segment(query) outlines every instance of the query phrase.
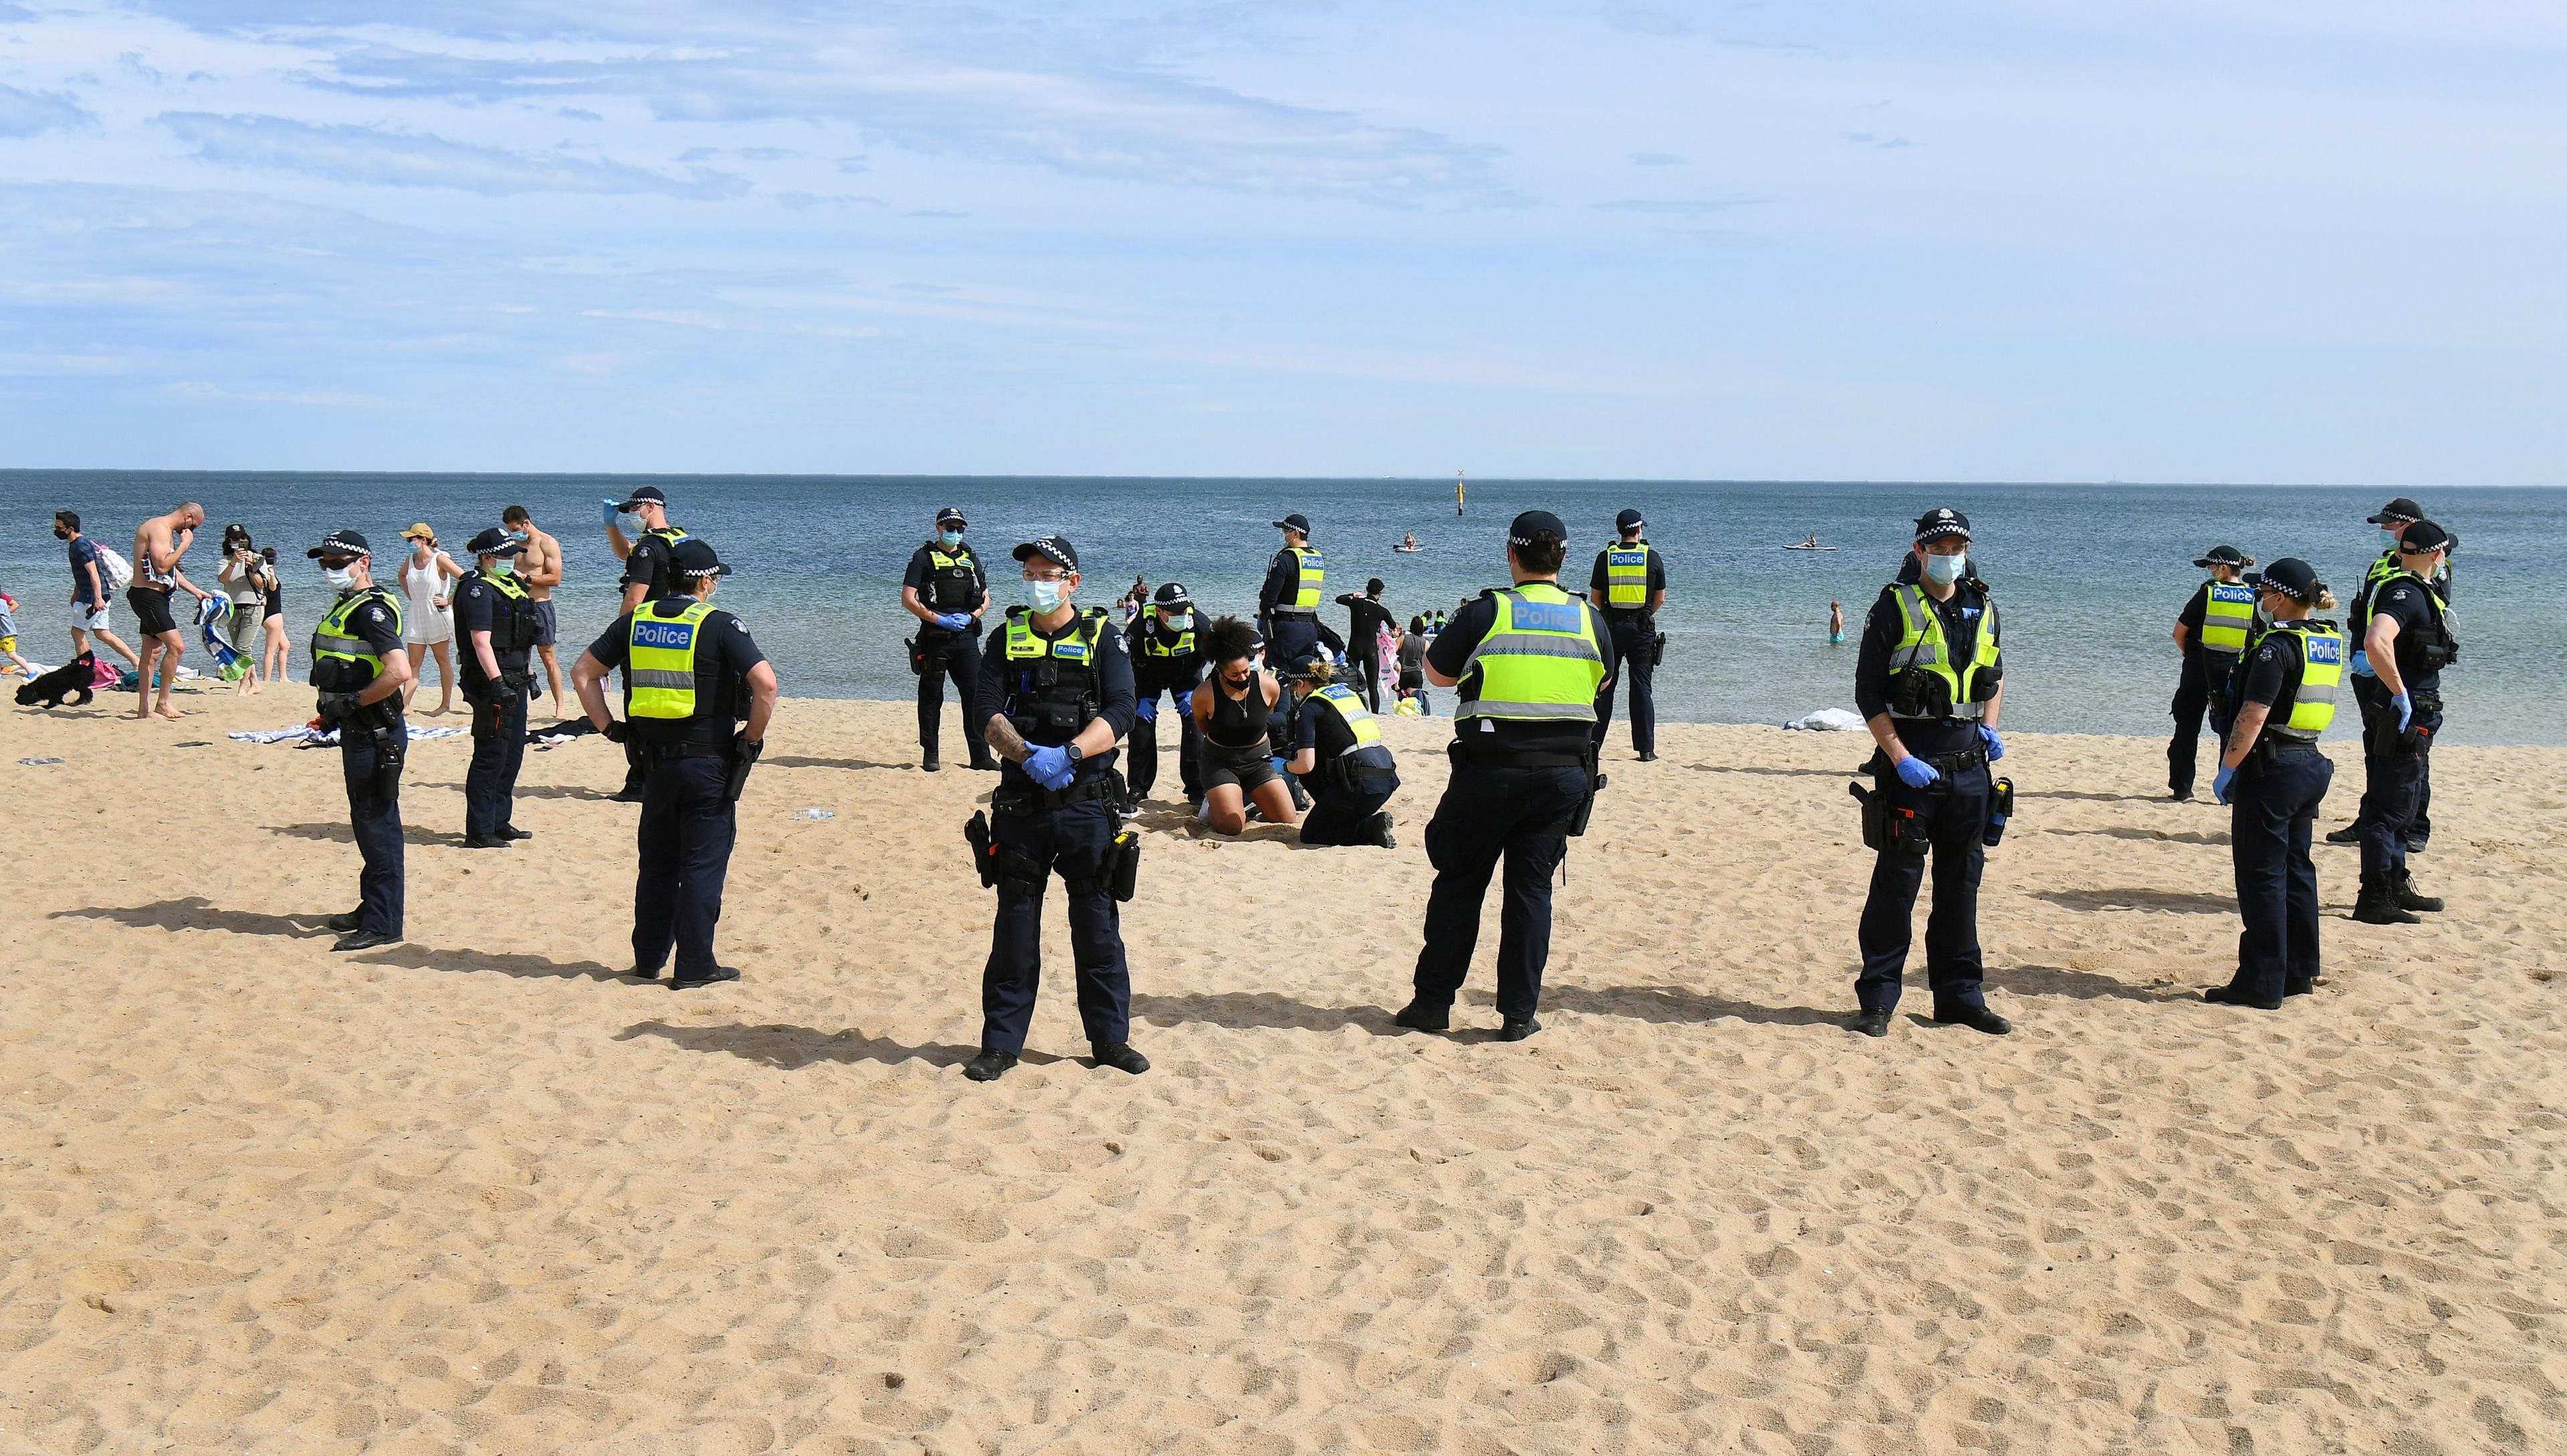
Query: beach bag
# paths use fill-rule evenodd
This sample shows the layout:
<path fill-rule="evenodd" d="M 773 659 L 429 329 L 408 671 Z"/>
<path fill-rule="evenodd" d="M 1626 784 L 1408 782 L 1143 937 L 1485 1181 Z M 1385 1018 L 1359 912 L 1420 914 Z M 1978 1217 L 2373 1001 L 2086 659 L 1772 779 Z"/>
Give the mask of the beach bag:
<path fill-rule="evenodd" d="M 132 581 L 133 570 L 130 562 L 113 548 L 97 543 L 98 559 L 108 593 L 124 592 Z"/>

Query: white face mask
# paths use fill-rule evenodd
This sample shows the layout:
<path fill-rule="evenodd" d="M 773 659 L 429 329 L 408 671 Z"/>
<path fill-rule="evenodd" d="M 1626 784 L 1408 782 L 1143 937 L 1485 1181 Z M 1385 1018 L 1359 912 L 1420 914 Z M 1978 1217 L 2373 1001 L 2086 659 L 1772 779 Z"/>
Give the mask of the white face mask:
<path fill-rule="evenodd" d="M 1059 609 L 1066 600 L 1068 588 L 1065 579 L 1027 579 L 1024 584 L 1026 598 L 1037 615 L 1047 615 Z"/>
<path fill-rule="evenodd" d="M 325 578 L 333 588 L 342 593 L 353 590 L 355 585 L 352 567 L 325 568 L 323 572 Z"/>

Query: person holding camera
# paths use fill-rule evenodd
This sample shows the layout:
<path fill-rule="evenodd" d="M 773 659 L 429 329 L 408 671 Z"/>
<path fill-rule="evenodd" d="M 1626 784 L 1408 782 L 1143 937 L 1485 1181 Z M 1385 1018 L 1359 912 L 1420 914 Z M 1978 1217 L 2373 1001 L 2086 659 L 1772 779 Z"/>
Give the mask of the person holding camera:
<path fill-rule="evenodd" d="M 472 756 L 465 777 L 465 823 L 462 846 L 469 849 L 502 848 L 532 835 L 512 825 L 512 795 L 526 747 L 531 650 L 541 637 L 541 624 L 528 588 L 516 573 L 527 539 L 501 526 L 483 529 L 467 545 L 477 564 L 460 580 L 455 593 L 456 626 L 462 637 L 461 687 L 471 714 Z"/>
<path fill-rule="evenodd" d="M 675 951 L 673 990 L 739 980 L 739 971 L 716 964 L 713 945 L 727 869 L 736 836 L 735 806 L 763 743 L 779 693 L 776 674 L 739 619 L 711 605 L 719 578 L 731 572 L 708 542 L 692 537 L 676 542 L 670 552 L 674 590 L 633 607 L 594 642 L 574 666 L 573 683 L 588 719 L 611 741 L 635 743 L 645 770 L 639 830 L 632 975 L 651 981 Z M 603 679 L 619 667 L 626 673 L 626 717 L 618 722 L 609 711 Z"/>
<path fill-rule="evenodd" d="M 1497 998 L 1501 1041 L 1519 1041 L 1542 1029 L 1536 1017 L 1552 928 L 1552 883 L 1596 788 L 1593 736 L 1599 689 L 1615 669 L 1614 646 L 1596 608 L 1561 588 L 1558 578 L 1566 554 L 1567 530 L 1555 513 L 1537 509 L 1520 513 L 1510 525 L 1506 556 L 1514 584 L 1467 602 L 1425 654 L 1427 679 L 1459 690 L 1448 786 L 1424 832 L 1425 849 L 1436 874 L 1425 914 L 1412 1001 L 1394 1018 L 1398 1025 L 1429 1031 L 1448 1030 L 1452 1004 L 1470 971 L 1488 882 L 1504 858 Z"/>
<path fill-rule="evenodd" d="M 2004 1035 L 2012 1023 L 1985 1005 L 1976 915 L 1994 787 L 1989 765 L 2006 751 L 1997 730 L 2004 687 L 1999 618 L 1987 587 L 1968 566 L 1971 526 L 1963 513 L 1944 507 L 1918 517 L 1910 552 L 1915 578 L 1885 585 L 1870 612 L 1858 651 L 1854 698 L 1878 746 L 1867 765 L 1876 783 L 1865 808 L 1879 826 L 1874 864 L 1857 934 L 1861 958 L 1854 1031 L 1885 1037 L 1897 1001 L 1912 935 L 1913 908 L 1931 855 L 1934 889 L 1925 935 L 1933 1021 Z"/>
<path fill-rule="evenodd" d="M 327 922 L 342 934 L 332 950 L 346 952 L 399 943 L 404 938 L 405 863 L 398 786 L 408 740 L 401 703 L 417 672 L 404 647 L 403 610 L 398 596 L 372 582 L 370 544 L 360 532 L 340 528 L 308 551 L 338 595 L 310 641 L 320 724 L 338 731 L 352 827 L 363 861 L 360 908 Z"/>
<path fill-rule="evenodd" d="M 223 560 L 216 577 L 224 589 L 231 609 L 227 626 L 230 643 L 241 660 L 241 673 L 234 683 L 235 696 L 251 696 L 261 691 L 266 591 L 273 572 L 244 525 L 235 522 L 224 529 Z"/>
<path fill-rule="evenodd" d="M 2377 681 L 2378 709 L 2366 726 L 2368 782 L 2360 813 L 2362 879 L 2353 918 L 2369 924 L 2417 924 L 2417 911 L 2440 912 L 2444 901 L 2415 892 L 2408 869 L 2411 841 L 2428 782 L 2428 750 L 2443 727 L 2439 672 L 2458 657 L 2447 601 L 2438 586 L 2451 538 L 2437 523 L 2421 518 L 2405 525 L 2398 540 L 2399 571 L 2380 582 L 2370 596 L 2363 650 Z"/>

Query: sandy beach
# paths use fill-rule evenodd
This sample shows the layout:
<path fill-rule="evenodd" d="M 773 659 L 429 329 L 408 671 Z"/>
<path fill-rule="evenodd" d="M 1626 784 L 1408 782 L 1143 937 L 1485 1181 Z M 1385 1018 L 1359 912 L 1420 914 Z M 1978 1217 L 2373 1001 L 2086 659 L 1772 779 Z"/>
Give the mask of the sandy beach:
<path fill-rule="evenodd" d="M 2433 843 L 2417 878 L 2454 908 L 2408 933 L 2353 925 L 2354 851 L 2320 846 L 2329 981 L 2274 1016 L 2201 1005 L 2192 993 L 2227 978 L 2236 933 L 2223 809 L 2163 802 L 2160 741 L 2021 735 L 2005 762 L 2023 797 L 1982 902 L 1991 1000 L 2019 1028 L 2002 1040 L 1923 1023 L 1921 947 L 1889 1040 L 1845 1031 L 1866 855 L 1845 787 L 1860 736 L 1668 724 L 1656 764 L 1622 762 L 1568 870 L 1539 1037 L 1489 1041 L 1494 911 L 1451 1038 L 1397 1033 L 1429 873 L 1418 835 L 1444 779 L 1443 721 L 1389 723 L 1404 776 L 1399 850 L 1304 850 L 1268 829 L 1225 843 L 1152 805 L 1139 898 L 1125 909 L 1145 1077 L 1090 1068 L 1072 1007 L 1059 894 L 1047 905 L 1047 986 L 1025 1066 L 990 1087 L 967 1084 L 990 910 L 958 833 L 991 777 L 918 771 L 907 705 L 787 701 L 744 804 L 720 942 L 744 982 L 684 995 L 627 978 L 632 809 L 610 802 L 622 756 L 595 738 L 527 756 L 514 851 L 459 850 L 465 739 L 419 744 L 408 777 L 409 945 L 335 957 L 319 919 L 353 904 L 356 867 L 334 753 L 227 741 L 307 710 L 307 691 L 180 694 L 181 724 L 116 722 L 127 701 L 5 720 L 12 985 L 0 1019 L 0 1451 L 669 1452 L 2456 1452 L 2556 1450 L 2567 1411 L 2567 748 L 2448 748 L 2436 754 Z M 2329 828 L 2359 795 L 2357 750 L 2339 742 Z"/>

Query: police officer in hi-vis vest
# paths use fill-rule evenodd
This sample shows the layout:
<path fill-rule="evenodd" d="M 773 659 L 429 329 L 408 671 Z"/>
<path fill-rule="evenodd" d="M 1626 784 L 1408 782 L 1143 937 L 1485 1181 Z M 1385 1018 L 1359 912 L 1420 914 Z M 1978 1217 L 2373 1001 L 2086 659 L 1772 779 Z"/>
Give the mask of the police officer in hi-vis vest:
<path fill-rule="evenodd" d="M 975 727 L 979 719 L 973 701 L 980 674 L 980 625 L 989 600 L 984 566 L 964 537 L 968 524 L 960 508 L 950 505 L 937 512 L 936 535 L 914 553 L 906 570 L 901 597 L 903 607 L 922 622 L 911 652 L 918 675 L 917 710 L 924 770 L 940 770 L 939 739 L 945 681 L 950 677 L 955 687 L 973 768 L 994 771 L 998 767 Z"/>
<path fill-rule="evenodd" d="M 1514 586 L 1485 591 L 1455 615 L 1425 656 L 1424 673 L 1436 686 L 1459 687 L 1448 786 L 1423 834 L 1427 855 L 1435 870 L 1414 977 L 1414 998 L 1394 1019 L 1402 1026 L 1441 1032 L 1473 960 L 1486 888 L 1502 857 L 1505 864 L 1497 970 L 1501 1040 L 1521 1040 L 1541 1029 L 1536 1016 L 1551 935 L 1552 880 L 1599 785 L 1592 771 L 1597 693 L 1615 665 L 1613 642 L 1589 604 L 1559 586 L 1568 535 L 1557 515 L 1530 509 L 1509 526 L 1507 557 Z"/>
<path fill-rule="evenodd" d="M 1096 1063 L 1138 1075 L 1150 1064 L 1129 1042 L 1129 972 L 1119 926 L 1118 900 L 1130 898 L 1138 840 L 1123 832 L 1114 805 L 1121 777 L 1112 771 L 1118 741 L 1132 730 L 1136 692 L 1122 634 L 1107 625 L 1105 609 L 1080 612 L 1073 598 L 1079 582 L 1076 550 L 1066 538 L 1046 535 L 1015 547 L 1028 605 L 1012 607 L 986 641 L 977 704 L 989 714 L 984 732 L 1003 764 L 986 824 L 977 815 L 969 831 L 985 885 L 997 888 L 998 904 L 983 988 L 985 1020 L 980 1051 L 964 1068 L 970 1080 L 993 1081 L 1014 1066 L 1026 1039 L 1039 981 L 1039 930 L 1046 883 L 1056 871 L 1065 884 L 1079 1014 Z"/>
<path fill-rule="evenodd" d="M 306 555 L 317 563 L 338 595 L 311 637 L 312 678 L 321 723 L 338 731 L 352 828 L 363 859 L 360 909 L 328 920 L 329 928 L 343 933 L 333 950 L 353 951 L 398 943 L 404 935 L 406 861 L 397 786 L 408 742 L 400 696 L 416 673 L 402 642 L 403 616 L 399 596 L 371 581 L 371 548 L 362 533 L 342 528 L 331 532 Z"/>
<path fill-rule="evenodd" d="M 1913 908 L 1931 855 L 1934 888 L 1925 937 L 1933 1020 L 2004 1035 L 2012 1024 L 1985 1005 L 1976 913 L 1994 790 L 1989 764 L 2005 751 L 1996 728 L 2003 694 L 1999 617 L 1987 587 L 1966 565 L 1971 532 L 1966 515 L 1946 507 L 1918 517 L 1911 551 L 1918 579 L 1885 585 L 1869 614 L 1859 648 L 1854 697 L 1878 747 L 1867 765 L 1876 782 L 1867 812 L 1881 832 L 1857 938 L 1862 958 L 1854 1030 L 1875 1037 L 1887 1034 L 1912 937 Z"/>
<path fill-rule="evenodd" d="M 740 972 L 717 964 L 713 944 L 735 831 L 735 805 L 762 747 L 779 691 L 776 675 L 739 619 L 711 605 L 719 578 L 730 573 L 708 542 L 690 537 L 671 552 L 675 589 L 616 620 L 579 659 L 572 677 L 588 720 L 611 739 L 638 745 L 645 771 L 634 906 L 633 975 L 653 980 L 675 950 L 673 990 L 738 980 Z M 619 723 L 609 712 L 603 679 L 620 667 L 626 674 L 626 718 Z"/>
<path fill-rule="evenodd" d="M 1271 562 L 1259 595 L 1260 634 L 1267 645 L 1269 667 L 1277 671 L 1305 662 L 1317 651 L 1320 639 L 1317 613 L 1324 599 L 1325 573 L 1323 555 L 1309 544 L 1310 525 L 1306 516 L 1295 511 L 1272 523 L 1284 533 L 1284 544 Z"/>
<path fill-rule="evenodd" d="M 1188 803 L 1200 803 L 1204 796 L 1199 750 L 1200 736 L 1189 703 L 1208 666 L 1199 638 L 1200 627 L 1188 590 L 1181 582 L 1164 583 L 1125 630 L 1126 647 L 1136 684 L 1135 724 L 1129 739 L 1130 765 L 1126 812 L 1134 811 L 1158 780 L 1158 757 L 1155 723 L 1163 694 L 1178 706 L 1180 782 Z"/>
<path fill-rule="evenodd" d="M 1335 682 L 1335 667 L 1325 659 L 1315 658 L 1284 676 L 1288 689 L 1301 706 L 1293 727 L 1294 744 L 1288 767 L 1313 798 L 1313 805 L 1299 827 L 1299 842 L 1314 846 L 1366 845 L 1396 848 L 1392 816 L 1381 810 L 1399 785 L 1394 755 L 1381 737 L 1378 723 L 1356 691 Z"/>
<path fill-rule="evenodd" d="M 1655 760 L 1653 677 L 1658 655 L 1655 615 L 1666 598 L 1666 581 L 1663 556 L 1644 538 L 1645 524 L 1641 511 L 1625 508 L 1616 518 L 1617 539 L 1598 553 L 1590 576 L 1589 601 L 1601 606 L 1618 662 L 1618 677 L 1628 680 L 1632 744 L 1639 761 Z M 1616 684 L 1608 679 L 1598 699 L 1595 740 L 1599 750 L 1609 729 Z"/>
<path fill-rule="evenodd" d="M 2225 742 L 2233 715 L 2225 692 L 2254 622 L 2256 592 L 2239 580 L 2244 569 L 2255 564 L 2254 559 L 2223 543 L 2193 562 L 2211 575 L 2191 593 L 2170 635 L 2182 654 L 2179 682 L 2171 709 L 2175 727 L 2168 748 L 2168 785 L 2171 799 L 2182 802 L 2191 798 L 2196 768 L 2198 735 L 2206 713 L 2215 739 Z"/>
<path fill-rule="evenodd" d="M 512 796 L 526 747 L 529 691 L 533 682 L 528 655 L 541 637 L 541 620 L 526 586 L 516 576 L 517 561 L 528 547 L 525 536 L 496 526 L 479 532 L 468 545 L 477 565 L 464 575 L 453 596 L 463 695 L 472 709 L 472 756 L 464 778 L 465 808 L 463 848 L 503 848 L 532 834 L 512 825 Z"/>
<path fill-rule="evenodd" d="M 659 486 L 644 485 L 622 502 L 603 502 L 610 547 L 626 567 L 620 586 L 622 594 L 621 612 L 629 616 L 645 602 L 685 590 L 674 565 L 674 549 L 689 537 L 686 531 L 669 521 L 666 494 Z M 648 768 L 635 741 L 626 742 L 628 773 L 615 801 L 638 804 L 644 801 L 644 786 Z"/>
<path fill-rule="evenodd" d="M 2334 599 L 2306 561 L 2285 557 L 2245 581 L 2271 626 L 2258 628 L 2234 669 L 2228 691 L 2235 715 L 2213 784 L 2215 796 L 2231 806 L 2231 851 L 2241 919 L 2237 969 L 2229 984 L 2202 992 L 2207 1002 L 2277 1011 L 2287 996 L 2308 994 L 2321 973 L 2319 906 L 2311 849 L 2316 817 L 2334 768 L 2316 742 L 2332 722 L 2350 648 L 2344 633 L 2331 621 L 2313 620 L 2313 612 L 2333 609 Z"/>
<path fill-rule="evenodd" d="M 2373 600 L 2380 587 L 2406 570 L 2402 560 L 2402 539 L 2406 526 L 2425 518 L 2424 508 L 2412 498 L 2396 497 L 2366 520 L 2379 527 L 2385 546 L 2370 563 L 2346 621 L 2354 645 L 2351 688 L 2363 721 L 2366 777 L 2364 803 L 2376 792 L 2377 763 L 2372 746 L 2380 740 L 2377 729 L 2388 699 L 2371 664 L 2366 647 L 2367 626 L 2374 616 Z M 2424 780 L 2418 787 L 2416 808 L 2408 829 L 2405 848 L 2412 853 L 2423 853 L 2430 836 L 2429 762 Z M 2428 585 L 2445 606 L 2451 600 L 2453 585 L 2447 544 L 2441 562 Z M 2329 843 L 2360 843 L 2365 826 L 2358 820 L 2326 836 Z"/>
<path fill-rule="evenodd" d="M 2400 535 L 2398 572 L 2377 583 L 2369 594 L 2364 644 L 2369 667 L 2377 679 L 2378 709 L 2366 725 L 2366 789 L 2360 814 L 2362 879 L 2353 918 L 2371 924 L 2416 924 L 2418 911 L 2440 912 L 2444 901 L 2415 891 L 2408 871 L 2415 821 L 2429 785 L 2429 751 L 2443 725 L 2439 672 L 2457 660 L 2458 646 L 2441 578 L 2451 537 L 2436 522 L 2419 519 L 2406 525 Z"/>

